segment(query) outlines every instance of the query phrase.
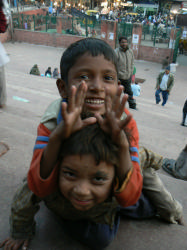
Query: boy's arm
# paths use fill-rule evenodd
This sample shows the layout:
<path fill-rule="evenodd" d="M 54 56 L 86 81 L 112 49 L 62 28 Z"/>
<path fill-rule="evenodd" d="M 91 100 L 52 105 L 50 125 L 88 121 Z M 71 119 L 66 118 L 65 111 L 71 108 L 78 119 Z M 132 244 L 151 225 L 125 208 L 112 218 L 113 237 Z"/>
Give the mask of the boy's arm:
<path fill-rule="evenodd" d="M 59 157 L 59 153 L 63 140 L 67 139 L 71 134 L 83 128 L 83 127 L 96 122 L 96 118 L 92 117 L 82 120 L 80 116 L 86 93 L 87 89 L 87 86 L 85 82 L 82 82 L 78 88 L 72 86 L 69 100 L 68 105 L 65 101 L 61 103 L 61 109 L 60 113 L 62 117 L 62 121 L 50 132 L 43 124 L 40 124 L 38 128 L 38 135 L 34 153 L 28 175 L 28 183 L 29 187 L 37 196 L 42 197 L 46 196 L 53 192 L 57 186 L 58 164 Z"/>
<path fill-rule="evenodd" d="M 40 197 L 43 197 L 51 193 L 56 190 L 57 186 L 58 167 L 57 166 L 58 164 L 54 165 L 53 169 L 50 174 L 48 178 L 44 179 L 41 177 L 40 173 L 41 163 L 44 151 L 45 150 L 48 143 L 51 132 L 51 131 L 42 124 L 41 123 L 38 127 L 36 143 L 34 147 L 34 150 L 32 159 L 29 171 L 28 172 L 27 181 L 28 179 L 28 185 L 30 189 L 35 194 Z"/>
<path fill-rule="evenodd" d="M 116 198 L 121 206 L 125 207 L 133 205 L 137 202 L 140 196 L 142 191 L 143 179 L 141 173 L 138 154 L 139 144 L 139 135 L 136 123 L 134 119 L 132 118 L 126 127 L 130 132 L 132 138 L 130 142 L 130 154 L 132 163 L 132 167 L 130 171 L 128 173 L 126 178 L 120 187 L 118 181 L 114 190 L 114 193 Z M 124 112 L 128 115 L 130 113 L 126 108 Z"/>
<path fill-rule="evenodd" d="M 96 113 L 95 115 L 100 126 L 102 130 L 109 134 L 114 142 L 119 148 L 119 166 L 116 170 L 116 175 L 118 182 L 118 186 L 115 187 L 115 194 L 118 201 L 122 206 L 129 206 L 135 204 L 139 198 L 142 191 L 143 180 L 141 175 L 138 155 L 138 151 L 139 145 L 138 146 L 139 139 L 139 135 L 136 123 L 129 111 L 125 109 L 126 116 L 124 116 L 124 108 L 128 98 L 128 95 L 125 95 L 121 98 L 123 87 L 119 85 L 117 93 L 116 98 L 112 107 L 111 106 L 111 101 L 106 88 L 106 98 L 105 102 L 106 108 L 106 113 L 104 118 Z M 131 137 L 130 144 L 128 141 L 124 131 L 124 126 L 128 131 Z"/>

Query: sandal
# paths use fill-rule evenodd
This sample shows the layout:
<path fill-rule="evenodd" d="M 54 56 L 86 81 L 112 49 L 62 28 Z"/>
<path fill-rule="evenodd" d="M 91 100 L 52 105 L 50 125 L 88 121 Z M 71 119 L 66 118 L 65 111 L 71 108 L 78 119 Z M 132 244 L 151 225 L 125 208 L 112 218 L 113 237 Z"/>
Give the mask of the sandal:
<path fill-rule="evenodd" d="M 163 163 L 162 168 L 168 173 L 174 176 L 174 170 L 173 172 L 175 164 L 175 160 L 173 160 L 165 158 L 163 161 Z"/>

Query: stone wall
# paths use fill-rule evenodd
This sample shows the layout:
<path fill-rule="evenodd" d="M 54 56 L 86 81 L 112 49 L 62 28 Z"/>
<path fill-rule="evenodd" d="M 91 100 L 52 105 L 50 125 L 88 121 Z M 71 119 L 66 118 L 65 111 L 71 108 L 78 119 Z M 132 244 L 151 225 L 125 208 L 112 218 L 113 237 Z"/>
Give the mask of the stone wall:
<path fill-rule="evenodd" d="M 148 61 L 160 63 L 162 63 L 163 59 L 164 59 L 168 56 L 170 58 L 172 58 L 173 54 L 173 50 L 172 50 L 168 48 L 160 48 L 145 46 L 140 45 L 138 58 L 137 59 Z"/>
<path fill-rule="evenodd" d="M 1 33 L 0 36 L 0 40 L 3 44 L 4 43 L 8 41 L 11 40 L 11 34 L 9 30 L 4 33 Z"/>
<path fill-rule="evenodd" d="M 72 43 L 81 39 L 83 39 L 83 37 L 79 36 L 62 34 L 54 33 L 45 33 L 37 31 L 32 31 L 16 29 L 14 31 L 14 41 L 24 42 L 34 44 L 50 46 L 57 47 L 62 47 L 66 48 Z"/>
<path fill-rule="evenodd" d="M 26 15 L 46 15 L 47 11 L 48 11 L 47 8 L 42 8 L 40 9 L 30 10 L 21 12 L 19 13 Z"/>

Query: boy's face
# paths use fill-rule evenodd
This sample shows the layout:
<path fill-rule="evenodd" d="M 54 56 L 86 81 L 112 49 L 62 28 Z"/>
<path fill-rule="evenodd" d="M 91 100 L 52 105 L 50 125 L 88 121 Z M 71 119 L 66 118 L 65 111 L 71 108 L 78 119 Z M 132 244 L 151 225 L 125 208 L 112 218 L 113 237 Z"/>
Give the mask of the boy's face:
<path fill-rule="evenodd" d="M 61 192 L 65 198 L 69 200 L 74 207 L 78 210 L 85 211 L 90 209 L 96 205 L 105 201 L 110 195 L 115 174 L 115 170 L 113 165 L 102 161 L 97 166 L 93 155 L 72 155 L 70 156 L 65 156 L 61 164 L 59 179 L 59 187 Z"/>
<path fill-rule="evenodd" d="M 72 85 L 78 87 L 83 80 L 87 83 L 87 92 L 84 104 L 82 113 L 83 113 L 85 117 L 92 116 L 97 112 L 102 116 L 105 112 L 105 100 L 106 94 L 105 89 L 107 88 L 112 101 L 116 95 L 118 87 L 118 83 L 117 72 L 115 66 L 112 62 L 105 59 L 103 55 L 96 56 L 94 57 L 86 53 L 78 59 L 76 63 L 70 69 L 68 73 L 68 89 L 66 89 L 66 93 L 68 97 Z"/>

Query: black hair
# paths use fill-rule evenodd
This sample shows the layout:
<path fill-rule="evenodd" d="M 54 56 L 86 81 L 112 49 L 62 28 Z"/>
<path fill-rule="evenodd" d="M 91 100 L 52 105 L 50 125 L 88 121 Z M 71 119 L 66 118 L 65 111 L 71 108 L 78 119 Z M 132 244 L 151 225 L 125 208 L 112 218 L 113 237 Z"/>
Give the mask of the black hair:
<path fill-rule="evenodd" d="M 3 2 L 4 1 L 0 0 L 0 7 L 2 7 L 3 9 L 4 6 Z"/>
<path fill-rule="evenodd" d="M 119 40 L 119 44 L 123 39 L 128 41 L 127 37 L 123 36 L 121 36 L 120 38 L 119 36 L 118 42 Z"/>
<path fill-rule="evenodd" d="M 118 148 L 118 146 L 114 144 L 112 140 L 110 135 L 105 133 L 100 127 L 98 123 L 97 123 L 87 126 L 71 135 L 69 138 L 64 141 L 60 151 L 60 157 L 63 161 L 64 156 L 77 155 L 83 156 L 84 155 L 89 155 L 91 154 L 94 158 L 96 162 L 97 166 L 101 161 L 104 161 L 108 163 L 108 164 L 112 164 L 114 167 L 118 167 L 119 163 Z"/>
<path fill-rule="evenodd" d="M 118 72 L 117 65 L 117 58 L 115 53 L 111 46 L 104 41 L 100 39 L 94 38 L 87 38 L 80 40 L 72 44 L 66 49 L 61 58 L 60 67 L 61 78 L 68 84 L 68 74 L 70 69 L 83 54 L 87 53 L 94 57 L 99 55 L 103 55 L 106 60 L 111 61 L 114 65 L 116 69 L 117 73 Z"/>

